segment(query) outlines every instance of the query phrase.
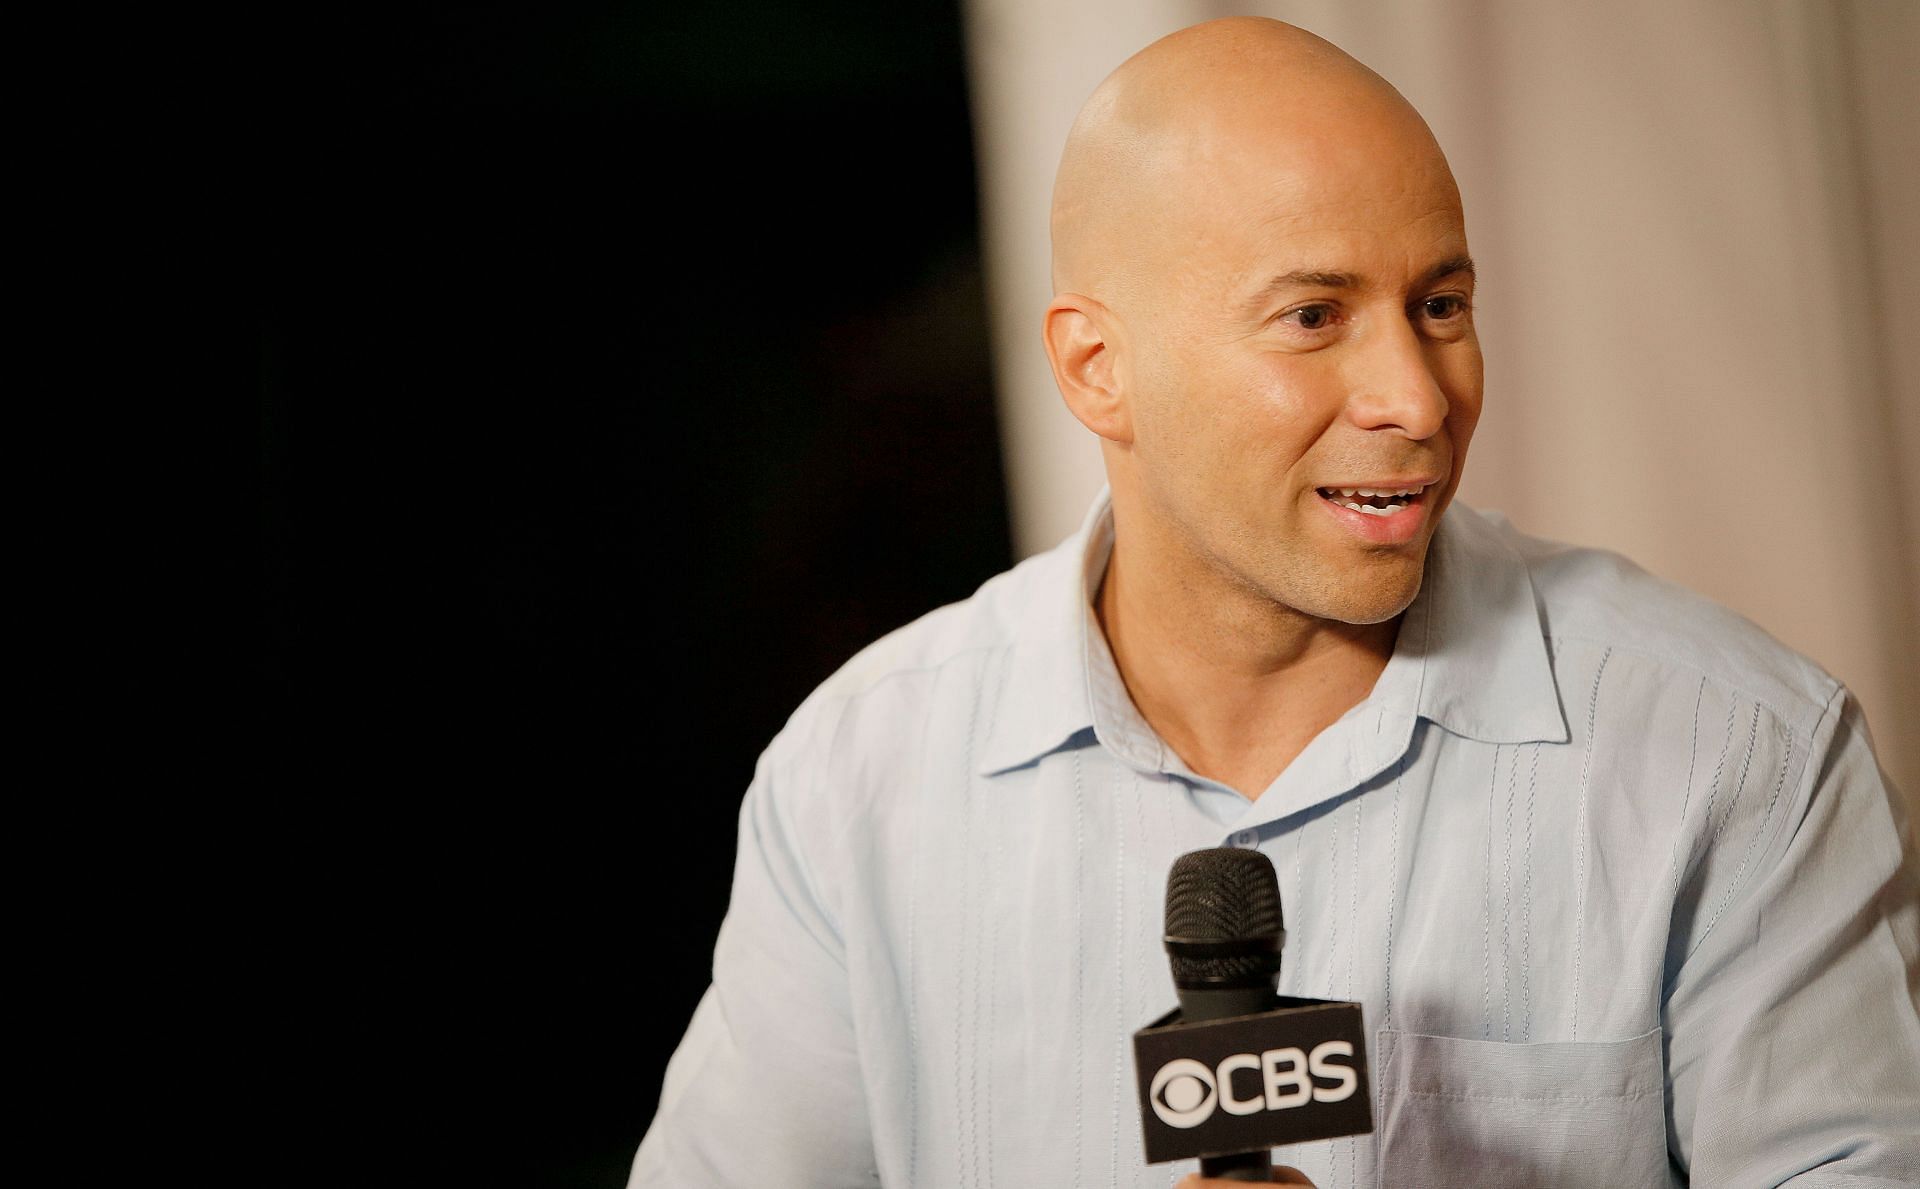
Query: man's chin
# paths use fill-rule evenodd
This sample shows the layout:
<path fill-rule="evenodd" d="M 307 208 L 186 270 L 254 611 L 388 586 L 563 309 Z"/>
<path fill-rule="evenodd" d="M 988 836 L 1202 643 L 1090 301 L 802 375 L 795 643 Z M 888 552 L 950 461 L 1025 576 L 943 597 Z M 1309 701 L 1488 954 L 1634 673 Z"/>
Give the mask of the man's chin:
<path fill-rule="evenodd" d="M 1339 621 L 1357 626 L 1373 625 L 1389 621 L 1402 614 L 1414 600 L 1410 597 L 1389 607 L 1372 607 L 1331 616 Z"/>
<path fill-rule="evenodd" d="M 1416 565 L 1411 572 L 1377 576 L 1370 582 L 1356 582 L 1351 574 L 1344 577 L 1344 582 L 1333 590 L 1324 610 L 1317 612 L 1320 617 L 1354 625 L 1368 625 L 1386 622 L 1402 614 L 1416 598 L 1422 585 L 1424 565 Z"/>

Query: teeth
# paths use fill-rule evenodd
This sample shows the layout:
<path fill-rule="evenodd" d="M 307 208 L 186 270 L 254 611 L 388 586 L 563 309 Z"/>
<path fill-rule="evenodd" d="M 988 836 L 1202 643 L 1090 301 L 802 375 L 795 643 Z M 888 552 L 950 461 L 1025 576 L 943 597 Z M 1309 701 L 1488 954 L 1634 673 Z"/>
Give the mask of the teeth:
<path fill-rule="evenodd" d="M 1417 487 L 1396 490 L 1355 488 L 1328 488 L 1323 490 L 1335 492 L 1343 497 L 1350 498 L 1356 495 L 1363 497 L 1407 497 L 1416 495 L 1425 488 Z"/>

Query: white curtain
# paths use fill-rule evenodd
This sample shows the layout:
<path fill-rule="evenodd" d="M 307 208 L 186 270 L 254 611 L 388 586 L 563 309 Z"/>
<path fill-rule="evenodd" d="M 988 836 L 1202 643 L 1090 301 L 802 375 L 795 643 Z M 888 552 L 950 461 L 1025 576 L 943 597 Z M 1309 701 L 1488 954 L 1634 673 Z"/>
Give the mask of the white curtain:
<path fill-rule="evenodd" d="M 1182 0 L 970 0 L 968 26 L 998 382 L 1017 551 L 1031 554 L 1070 533 L 1102 478 L 1098 448 L 1060 403 L 1039 342 L 1040 313 L 1049 297 L 1047 207 L 1058 151 L 1079 104 L 1112 67 L 1159 35 L 1228 12 L 1277 16 L 1325 36 L 1394 82 L 1429 120 L 1459 177 L 1481 283 L 1478 319 L 1487 361 L 1487 401 L 1460 497 L 1540 535 L 1609 548 L 1743 613 L 1847 682 L 1866 706 L 1884 768 L 1920 807 L 1920 229 L 1913 196 L 1920 193 L 1920 4 L 1904 0 L 1632 0 L 1604 5 L 1542 4 L 1528 0 L 1306 0 L 1230 6 Z"/>

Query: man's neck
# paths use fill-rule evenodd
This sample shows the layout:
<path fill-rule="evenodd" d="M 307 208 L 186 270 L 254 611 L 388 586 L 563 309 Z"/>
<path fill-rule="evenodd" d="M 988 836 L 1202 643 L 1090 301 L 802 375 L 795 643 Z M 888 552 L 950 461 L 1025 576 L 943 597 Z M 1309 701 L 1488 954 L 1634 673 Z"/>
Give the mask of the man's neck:
<path fill-rule="evenodd" d="M 1256 800 L 1321 731 L 1367 697 L 1392 654 L 1401 617 L 1375 624 L 1357 625 L 1316 618 L 1250 595 L 1222 598 L 1198 595 L 1189 585 L 1162 581 L 1131 567 L 1117 542 L 1095 602 L 1097 618 L 1132 701 L 1155 732 L 1194 771 Z"/>

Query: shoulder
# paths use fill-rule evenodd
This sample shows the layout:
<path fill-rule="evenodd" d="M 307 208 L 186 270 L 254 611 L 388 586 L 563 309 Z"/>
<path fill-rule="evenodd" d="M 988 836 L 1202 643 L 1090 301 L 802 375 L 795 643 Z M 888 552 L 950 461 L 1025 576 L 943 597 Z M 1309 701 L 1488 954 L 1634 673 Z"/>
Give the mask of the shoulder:
<path fill-rule="evenodd" d="M 939 607 L 867 645 L 824 682 L 809 699 L 835 703 L 856 700 L 903 677 L 943 669 L 977 655 L 1005 648 L 1031 623 L 1035 608 L 1060 588 L 1073 559 L 1063 546 L 1029 559 L 987 580 L 967 599 Z"/>
<path fill-rule="evenodd" d="M 1523 533 L 1498 512 L 1471 511 L 1479 529 L 1495 537 L 1523 562 L 1532 585 L 1544 632 L 1558 661 L 1597 654 L 1609 664 L 1621 662 L 1648 680 L 1690 685 L 1703 681 L 1733 697 L 1757 705 L 1796 736 L 1806 740 L 1823 724 L 1842 689 L 1839 682 L 1819 665 L 1735 611 L 1647 571 L 1617 552 L 1568 544 Z"/>
<path fill-rule="evenodd" d="M 967 599 L 935 609 L 863 648 L 808 695 L 761 754 L 743 806 L 742 844 L 780 849 L 802 873 L 810 894 L 832 919 L 845 921 L 873 880 L 885 879 L 893 861 L 914 849 L 890 844 L 917 827 L 911 824 L 971 770 L 983 695 L 1006 671 L 1008 654 L 1060 583 L 1077 576 L 1077 557 L 1065 558 L 1056 549 L 991 578 Z"/>
<path fill-rule="evenodd" d="M 1577 794 L 1583 832 L 1609 841 L 1614 866 L 1642 863 L 1647 879 L 1621 881 L 1621 890 L 1667 886 L 1687 909 L 1676 910 L 1677 954 L 1689 954 L 1738 905 L 1746 902 L 1786 859 L 1810 814 L 1827 814 L 1854 824 L 1821 862 L 1846 865 L 1898 851 L 1897 801 L 1879 773 L 1857 704 L 1839 681 L 1810 659 L 1724 606 L 1649 573 L 1616 552 L 1565 544 L 1524 534 L 1499 515 L 1475 512 L 1471 526 L 1490 558 L 1501 545 L 1524 565 L 1532 588 L 1569 734 L 1558 773 Z"/>
<path fill-rule="evenodd" d="M 824 762 L 829 752 L 873 752 L 859 747 L 854 735 L 893 736 L 897 748 L 901 735 L 932 710 L 937 696 L 968 696 L 1000 663 L 1005 653 L 1022 637 L 1051 630 L 1045 611 L 1065 597 L 1078 576 L 1080 540 L 1073 538 L 988 579 L 969 598 L 934 609 L 864 647 L 818 686 L 796 710 L 768 750 L 776 761 Z"/>

